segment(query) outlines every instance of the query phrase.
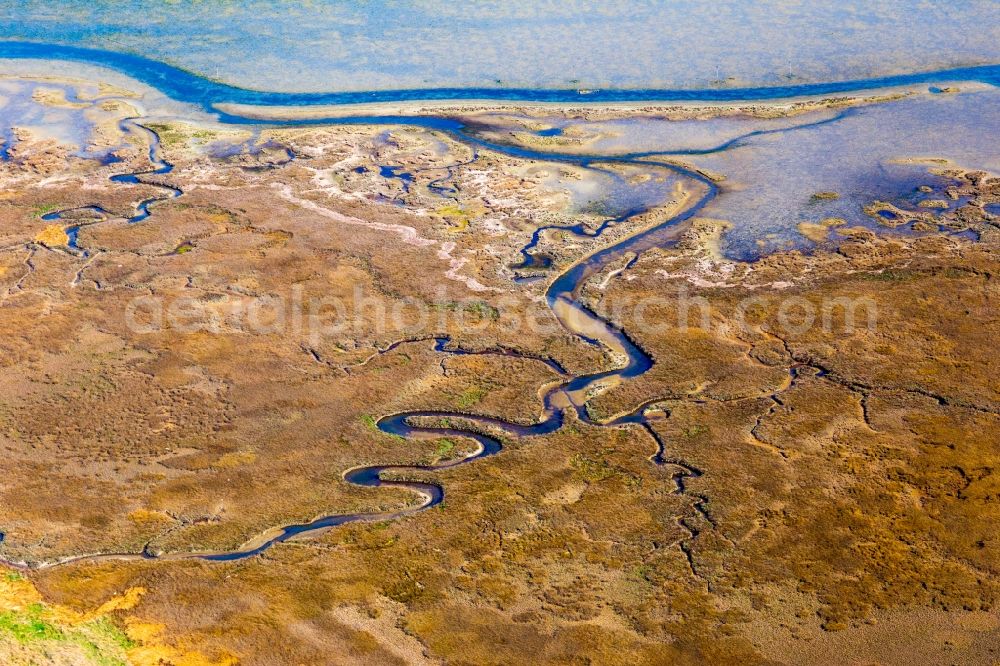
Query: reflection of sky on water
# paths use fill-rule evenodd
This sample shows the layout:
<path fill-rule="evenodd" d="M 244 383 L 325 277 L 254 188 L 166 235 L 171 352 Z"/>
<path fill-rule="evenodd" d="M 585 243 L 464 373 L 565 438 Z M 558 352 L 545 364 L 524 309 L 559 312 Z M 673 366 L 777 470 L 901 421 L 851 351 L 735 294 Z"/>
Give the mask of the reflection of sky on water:
<path fill-rule="evenodd" d="M 717 155 L 688 158 L 692 163 L 727 175 L 722 194 L 705 209 L 704 215 L 730 220 L 735 225 L 724 241 L 725 250 L 740 257 L 754 251 L 755 241 L 770 233 L 778 233 L 777 244 L 787 240 L 803 244 L 795 229 L 801 221 L 818 221 L 826 217 L 841 217 L 853 224 L 873 224 L 861 210 L 864 205 L 881 198 L 909 208 L 921 198 L 914 193 L 922 185 L 934 186 L 938 191 L 927 198 L 945 198 L 940 191 L 942 181 L 928 174 L 928 165 L 893 164 L 896 159 L 937 157 L 949 159 L 959 166 L 1000 172 L 1000 148 L 995 139 L 1000 128 L 1000 89 L 953 96 L 929 96 L 866 108 L 840 121 L 810 129 L 753 138 L 746 147 Z M 838 192 L 841 198 L 831 201 L 812 201 L 812 194 L 824 191 Z"/>
<path fill-rule="evenodd" d="M 1000 89 L 986 88 L 955 95 L 922 95 L 909 99 L 838 111 L 823 109 L 786 118 L 758 119 L 741 116 L 675 121 L 649 117 L 591 121 L 578 120 L 560 121 L 566 135 L 583 140 L 550 149 L 569 152 L 618 155 L 640 152 L 697 150 L 713 149 L 735 138 L 762 131 L 772 133 L 747 137 L 729 149 L 705 155 L 652 156 L 648 159 L 677 160 L 723 176 L 719 196 L 705 207 L 701 215 L 730 221 L 734 228 L 724 236 L 723 249 L 731 257 L 752 258 L 768 250 L 812 245 L 798 230 L 798 224 L 834 217 L 885 232 L 889 230 L 863 212 L 864 206 L 881 199 L 902 208 L 927 213 L 939 212 L 938 207 L 919 207 L 920 201 L 945 201 L 951 210 L 965 203 L 964 198 L 953 202 L 944 191 L 952 183 L 929 172 L 933 163 L 897 163 L 906 159 L 941 158 L 951 160 L 956 167 L 981 169 L 1000 174 L 1000 146 L 995 139 L 1000 123 Z M 621 188 L 617 192 L 620 211 L 633 204 L 650 205 L 653 194 L 669 198 L 667 189 Z M 489 120 L 499 123 L 494 133 L 501 136 L 508 130 L 519 130 L 526 118 L 497 114 Z M 836 200 L 813 196 L 820 192 L 837 192 Z M 552 124 L 548 118 L 527 118 L 534 124 Z M 922 193 L 921 186 L 933 188 Z"/>
<path fill-rule="evenodd" d="M 1000 152 L 995 139 L 1000 122 L 1000 89 L 985 88 L 956 94 L 920 95 L 914 98 L 852 109 L 846 117 L 837 119 L 840 111 L 821 110 L 786 118 L 762 120 L 739 116 L 685 121 L 644 118 L 598 121 L 531 119 L 534 125 L 559 127 L 570 142 L 565 149 L 601 156 L 644 151 L 705 150 L 752 132 L 772 132 L 746 138 L 739 145 L 714 154 L 667 157 L 725 176 L 720 195 L 703 210 L 702 215 L 731 221 L 733 228 L 723 239 L 723 250 L 731 256 L 749 258 L 769 249 L 810 245 L 796 229 L 801 222 L 817 222 L 828 217 L 844 218 L 848 223 L 879 227 L 861 208 L 875 200 L 887 200 L 903 208 L 913 208 L 923 199 L 947 200 L 943 190 L 948 183 L 927 173 L 928 164 L 898 164 L 899 159 L 948 158 L 957 165 L 1000 173 Z M 597 161 L 586 177 L 557 178 L 547 185 L 569 191 L 575 211 L 611 217 L 657 205 L 670 197 L 672 181 L 653 167 L 654 178 L 640 177 L 645 169 Z M 12 126 L 24 127 L 85 151 L 93 129 L 93 111 L 47 106 L 32 100 L 33 85 L 0 79 L 0 125 L 10 143 Z M 484 122 L 498 121 L 497 132 L 523 128 L 521 120 L 501 115 L 483 118 Z M 211 146 L 211 153 L 221 157 L 238 151 L 235 146 Z M 43 88 L 64 90 L 72 99 L 72 87 L 46 82 Z M 817 192 L 837 192 L 840 198 L 830 200 L 813 198 Z M 142 102 L 162 105 L 155 94 Z M 935 191 L 921 194 L 920 186 L 931 186 Z M 438 140 L 433 146 L 436 153 L 444 146 Z M 573 136 L 584 139 L 582 145 L 575 145 Z M 400 178 L 405 174 L 392 172 L 385 175 Z M 392 142 L 387 130 L 383 141 Z"/>
<path fill-rule="evenodd" d="M 43 104 L 33 99 L 36 87 L 42 90 L 62 90 L 68 100 L 73 100 L 75 93 L 73 87 L 47 82 L 39 86 L 33 83 L 10 80 L 0 80 L 0 134 L 4 141 L 4 151 L 16 143 L 13 127 L 26 129 L 39 138 L 49 138 L 76 148 L 79 155 L 98 158 L 106 154 L 108 150 L 88 151 L 94 127 L 93 117 L 88 117 L 87 109 L 65 108 Z"/>
<path fill-rule="evenodd" d="M 751 126 L 746 117 L 722 117 L 690 122 L 667 122 L 655 119 L 624 119 L 595 123 L 594 129 L 607 136 L 588 144 L 588 150 L 613 153 L 649 151 L 658 149 L 681 150 L 710 150 L 751 131 L 762 131 L 777 130 L 833 117 L 835 112 L 812 113 L 807 117 L 778 118 L 754 121 Z"/>
<path fill-rule="evenodd" d="M 327 90 L 497 84 L 572 87 L 704 87 L 718 78 L 761 84 L 842 79 L 1000 61 L 1000 4 L 989 0 L 971 0 L 961 3 L 930 3 L 923 0 L 841 1 L 739 0 L 724 2 L 697 0 L 567 0 L 558 3 L 493 0 L 457 3 L 440 0 L 389 0 L 385 2 L 266 2 L 262 0 L 169 3 L 156 0 L 67 0 L 56 4 L 43 0 L 1 0 L 0 31 L 4 38 L 23 38 L 137 52 L 237 84 L 268 89 Z"/>
<path fill-rule="evenodd" d="M 589 214 L 599 217 L 613 218 L 659 205 L 670 198 L 677 179 L 674 174 L 664 169 L 645 169 L 595 163 L 587 170 L 571 170 L 569 176 L 554 170 L 545 181 L 546 187 L 568 191 L 570 198 L 570 206 L 575 212 Z"/>

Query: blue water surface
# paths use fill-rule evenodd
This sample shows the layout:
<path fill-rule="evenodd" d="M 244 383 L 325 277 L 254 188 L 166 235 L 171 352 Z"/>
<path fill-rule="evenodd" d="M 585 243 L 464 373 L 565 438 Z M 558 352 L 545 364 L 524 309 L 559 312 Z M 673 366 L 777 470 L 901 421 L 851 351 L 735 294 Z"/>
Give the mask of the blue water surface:
<path fill-rule="evenodd" d="M 275 2 L 271 0 L 228 0 L 221 2 L 139 0 L 0 0 L 0 34 L 5 38 L 90 47 L 132 53 L 167 62 L 239 86 L 268 90 L 309 91 L 458 87 L 537 87 L 570 89 L 739 87 L 850 79 L 1000 62 L 1000 4 L 992 0 L 964 0 L 960 3 L 929 3 L 924 0 L 722 0 L 575 0 L 571 2 L 407 0 L 371 2 Z"/>

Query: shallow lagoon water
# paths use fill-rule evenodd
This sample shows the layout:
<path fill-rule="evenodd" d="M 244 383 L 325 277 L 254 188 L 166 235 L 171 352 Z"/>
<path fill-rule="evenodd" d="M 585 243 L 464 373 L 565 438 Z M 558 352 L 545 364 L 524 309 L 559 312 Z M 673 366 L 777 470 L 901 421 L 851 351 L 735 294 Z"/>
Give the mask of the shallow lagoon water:
<path fill-rule="evenodd" d="M 684 152 L 697 153 L 731 147 L 731 141 L 739 140 L 750 132 L 778 132 L 805 124 L 810 124 L 834 118 L 838 115 L 836 111 L 818 111 L 805 116 L 776 118 L 772 119 L 753 119 L 745 117 L 717 117 L 704 119 L 671 121 L 661 118 L 640 116 L 610 120 L 569 122 L 562 132 L 565 136 L 567 128 L 586 142 L 584 150 L 603 154 L 622 155 L 656 151 Z"/>
<path fill-rule="evenodd" d="M 17 141 L 12 128 L 17 127 L 29 130 L 38 138 L 49 138 L 74 148 L 77 156 L 104 160 L 113 149 L 95 149 L 90 143 L 95 124 L 94 110 L 46 105 L 32 98 L 37 88 L 35 84 L 13 80 L 0 80 L 0 135 L 3 139 L 2 155 L 6 160 L 8 151 Z M 61 92 L 71 103 L 75 96 L 73 87 L 47 81 L 41 89 Z"/>
<path fill-rule="evenodd" d="M 732 222 L 734 227 L 723 239 L 723 251 L 733 257 L 749 259 L 776 247 L 809 245 L 795 230 L 799 222 L 815 222 L 828 217 L 839 217 L 854 225 L 879 226 L 863 210 L 864 206 L 880 199 L 910 209 L 922 199 L 947 199 L 942 190 L 949 183 L 929 173 L 929 168 L 943 166 L 924 162 L 909 164 L 898 161 L 937 158 L 948 159 L 957 167 L 1000 172 L 1000 148 L 995 139 L 1000 128 L 1000 90 L 990 89 L 965 94 L 925 96 L 864 108 L 838 121 L 805 130 L 752 138 L 745 146 L 722 153 L 689 158 L 695 164 L 726 175 L 721 195 L 708 205 L 703 214 Z M 830 191 L 841 195 L 835 200 L 814 200 L 813 194 Z M 935 192 L 918 196 L 920 186 L 934 187 Z"/>
<path fill-rule="evenodd" d="M 1000 171 L 991 138 L 1000 123 L 997 88 L 982 89 L 957 95 L 939 94 L 837 112 L 824 110 L 784 119 L 764 120 L 734 117 L 685 121 L 634 119 L 589 123 L 584 131 L 607 136 L 584 148 L 591 157 L 551 154 L 547 151 L 508 147 L 503 152 L 528 159 L 592 162 L 631 151 L 669 151 L 675 158 L 726 176 L 720 195 L 707 206 L 703 214 L 730 221 L 735 227 L 724 239 L 723 250 L 729 257 L 751 259 L 771 249 L 793 246 L 806 247 L 810 244 L 797 232 L 797 224 L 840 216 L 850 223 L 877 226 L 861 209 L 874 200 L 902 201 L 921 185 L 944 185 L 927 174 L 927 166 L 894 164 L 894 160 L 927 157 L 951 158 L 958 166 Z M 150 84 L 158 83 L 181 104 L 180 114 L 203 118 L 213 112 L 215 103 L 225 100 L 307 106 L 370 97 L 333 94 L 300 95 L 239 90 L 201 79 L 159 63 L 109 53 L 51 47 L 52 56 L 105 63 Z M 665 189 L 614 181 L 600 193 L 573 192 L 579 210 L 593 205 L 604 206 L 609 217 L 653 206 Z M 371 124 L 403 123 L 462 134 L 466 140 L 474 139 L 457 120 L 441 117 L 361 116 L 354 118 L 314 119 L 307 124 L 329 122 Z M 994 81 L 1000 77 L 1000 67 L 901 77 L 905 81 L 947 81 L 960 74 L 972 81 Z M 755 88 L 738 91 L 701 91 L 716 99 L 765 98 L 781 95 L 790 89 Z M 795 92 L 828 93 L 854 86 L 868 90 L 886 83 L 882 80 L 791 88 Z M 653 97 L 659 93 L 677 100 L 696 94 L 690 91 L 607 91 L 602 97 Z M 511 99 L 563 99 L 568 91 L 506 90 Z M 35 56 L 45 50 L 34 46 L 0 42 L 0 55 Z M 220 114 L 223 121 L 253 127 L 263 123 L 230 114 Z M 814 201 L 811 195 L 821 191 L 835 191 L 841 196 L 835 201 Z M 387 99 L 409 99 L 411 92 L 390 91 L 381 95 Z M 151 98 L 158 108 L 170 108 L 157 93 Z M 559 128 L 579 130 L 582 123 L 560 123 Z M 383 175 L 399 178 L 404 174 L 383 170 Z"/>
<path fill-rule="evenodd" d="M 41 0 L 3 0 L 0 4 L 0 31 L 6 38 L 61 43 L 125 51 L 163 60 L 232 84 L 270 90 L 355 90 L 455 86 L 530 86 L 582 88 L 631 87 L 709 87 L 713 85 L 760 85 L 849 79 L 1000 61 L 1000 5 L 989 0 L 971 0 L 954 4 L 904 0 L 865 1 L 771 0 L 714 3 L 701 0 L 574 0 L 560 3 L 504 2 L 500 0 L 455 3 L 438 0 L 390 0 L 386 2 L 268 2 L 264 0 L 230 0 L 226 2 L 164 2 L 157 0 L 66 0 L 57 4 Z"/>
<path fill-rule="evenodd" d="M 622 216 L 634 211 L 652 208 L 669 199 L 677 180 L 673 175 L 661 169 L 612 164 L 592 163 L 587 169 L 577 170 L 564 174 L 548 165 L 535 167 L 549 174 L 545 181 L 546 186 L 553 189 L 561 189 L 569 193 L 571 210 L 576 213 L 612 217 Z"/>
<path fill-rule="evenodd" d="M 949 181 L 930 172 L 945 166 L 1000 172 L 1000 147 L 994 139 L 1000 126 L 1000 88 L 972 85 L 960 94 L 917 94 L 905 99 L 839 110 L 822 109 L 784 118 L 766 119 L 738 116 L 673 121 L 653 116 L 592 121 L 574 120 L 565 123 L 563 134 L 582 141 L 544 149 L 583 154 L 597 153 L 633 158 L 648 155 L 648 159 L 675 159 L 723 176 L 718 195 L 701 211 L 704 216 L 730 222 L 733 228 L 723 236 L 721 250 L 732 259 L 753 260 L 775 249 L 808 248 L 814 244 L 797 231 L 801 222 L 815 223 L 827 218 L 842 218 L 849 226 L 861 225 L 886 233 L 906 233 L 906 229 L 891 230 L 864 212 L 864 207 L 880 199 L 904 209 L 932 212 L 937 208 L 920 208 L 921 201 L 944 201 L 951 210 L 965 203 L 946 196 Z M 500 137 L 507 131 L 521 132 L 525 123 L 549 123 L 549 118 L 495 113 L 481 118 L 498 123 L 490 135 Z M 838 194 L 832 199 L 813 196 L 826 191 Z M 891 223 L 895 216 L 886 210 L 881 216 Z M 637 207 L 643 203 L 637 191 L 632 193 Z M 944 158 L 948 164 L 930 162 Z"/>

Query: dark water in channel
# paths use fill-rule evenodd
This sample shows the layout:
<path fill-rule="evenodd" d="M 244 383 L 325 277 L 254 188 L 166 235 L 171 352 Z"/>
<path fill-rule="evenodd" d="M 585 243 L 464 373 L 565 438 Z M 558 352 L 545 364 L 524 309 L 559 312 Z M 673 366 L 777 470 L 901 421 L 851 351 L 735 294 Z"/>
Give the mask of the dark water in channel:
<path fill-rule="evenodd" d="M 434 507 L 445 499 L 442 486 L 418 478 L 500 453 L 505 438 L 537 437 L 560 429 L 568 410 L 590 425 L 612 427 L 638 426 L 650 436 L 653 445 L 652 463 L 671 467 L 678 492 L 684 492 L 684 479 L 702 472 L 667 455 L 664 444 L 651 427 L 645 404 L 633 412 L 607 422 L 594 422 L 585 406 L 592 388 L 637 377 L 651 369 L 654 361 L 629 335 L 596 315 L 577 300 L 578 289 L 589 278 L 624 256 L 673 243 L 678 225 L 698 214 L 716 198 L 719 186 L 697 171 L 659 158 L 671 156 L 721 156 L 750 140 L 813 130 L 852 116 L 851 111 L 817 122 L 806 122 L 777 130 L 754 130 L 708 149 L 681 149 L 611 155 L 550 152 L 487 141 L 457 120 L 448 117 L 381 115 L 311 119 L 307 121 L 263 120 L 217 111 L 215 104 L 234 103 L 258 106 L 307 106 L 363 102 L 486 98 L 503 101 L 579 102 L 579 91 L 537 89 L 450 89 L 383 91 L 368 93 L 277 93 L 240 89 L 217 83 L 162 63 L 126 54 L 72 47 L 18 42 L 0 42 L 0 58 L 37 58 L 70 60 L 109 67 L 158 89 L 169 97 L 218 116 L 222 123 L 283 126 L 334 124 L 407 125 L 442 131 L 466 145 L 524 159 L 571 164 L 583 169 L 600 170 L 610 163 L 663 170 L 687 182 L 697 194 L 678 214 L 599 250 L 573 264 L 552 279 L 545 293 L 546 302 L 563 327 L 586 344 L 599 346 L 626 359 L 617 370 L 570 376 L 557 366 L 549 365 L 562 377 L 541 395 L 542 409 L 534 424 L 526 425 L 458 412 L 418 411 L 388 415 L 376 421 L 379 431 L 408 440 L 454 437 L 475 441 L 477 450 L 471 455 L 434 465 L 374 465 L 347 470 L 343 477 L 346 482 L 365 487 L 402 487 L 420 496 L 418 504 L 396 512 L 332 514 L 311 521 L 278 528 L 238 549 L 221 553 L 118 553 L 84 557 L 73 560 L 132 557 L 148 559 L 197 558 L 227 562 L 257 555 L 278 542 L 350 522 L 392 520 Z M 801 95 L 822 95 L 900 85 L 962 80 L 1000 83 L 1000 67 L 991 66 L 838 83 L 730 90 L 606 90 L 587 95 L 587 102 L 778 99 Z M 144 134 L 150 146 L 151 170 L 113 176 L 111 180 L 125 184 L 143 184 L 145 176 L 170 174 L 172 166 L 161 158 L 159 137 L 134 118 L 122 122 L 122 131 Z M 576 224 L 559 228 L 580 236 L 597 237 L 617 224 L 650 210 L 653 200 L 622 209 L 593 231 Z M 155 213 L 155 202 L 184 194 L 179 188 L 160 185 L 167 193 L 140 203 L 129 222 L 142 222 Z M 531 253 L 539 242 L 540 229 L 523 251 L 526 268 L 544 268 L 551 264 Z M 407 188 L 414 177 L 397 166 L 380 166 L 383 177 L 400 179 Z M 435 349 L 441 353 L 471 353 L 449 345 L 447 340 L 436 340 Z M 523 356 L 511 350 L 491 350 L 477 353 Z M 47 214 L 46 220 L 62 220 L 68 211 Z M 93 215 L 108 215 L 103 209 L 89 207 Z M 69 229 L 73 247 L 78 227 Z M 562 128 L 555 128 L 543 136 L 557 136 Z"/>

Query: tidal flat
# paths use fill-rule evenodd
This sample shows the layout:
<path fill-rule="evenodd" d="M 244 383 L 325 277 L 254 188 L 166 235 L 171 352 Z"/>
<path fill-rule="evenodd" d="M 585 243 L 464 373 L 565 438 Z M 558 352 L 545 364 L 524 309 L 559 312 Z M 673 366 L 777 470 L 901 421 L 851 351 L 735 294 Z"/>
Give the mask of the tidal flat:
<path fill-rule="evenodd" d="M 957 80 L 942 94 L 925 85 L 770 103 L 642 104 L 642 108 L 466 104 L 417 113 L 305 118 L 167 98 L 122 75 L 91 68 L 58 78 L 22 60 L 18 77 L 2 81 L 4 139 L 0 169 L 0 447 L 4 448 L 0 553 L 10 577 L 0 594 L 17 597 L 0 622 L 28 663 L 64 649 L 81 663 L 522 663 L 526 654 L 547 663 L 840 663 L 847 661 L 987 663 L 1000 645 L 995 460 L 1000 437 L 994 318 L 1000 223 L 994 87 Z"/>

